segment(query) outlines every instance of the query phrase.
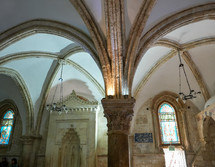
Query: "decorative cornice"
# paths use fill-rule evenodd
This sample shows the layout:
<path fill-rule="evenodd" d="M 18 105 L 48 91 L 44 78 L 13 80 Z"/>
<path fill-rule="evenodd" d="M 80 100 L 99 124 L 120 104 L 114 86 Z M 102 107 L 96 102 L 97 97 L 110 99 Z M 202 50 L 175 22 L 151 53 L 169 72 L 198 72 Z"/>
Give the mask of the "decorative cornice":
<path fill-rule="evenodd" d="M 29 135 L 24 135 L 26 136 L 21 136 L 20 140 L 22 141 L 24 145 L 32 145 L 35 139 L 42 139 L 42 137 L 40 134 L 39 136 L 31 135 L 27 136 Z"/>
<path fill-rule="evenodd" d="M 109 134 L 114 133 L 121 133 L 128 134 L 129 132 L 130 127 L 130 123 L 132 119 L 133 115 L 133 109 L 135 101 L 134 97 L 129 99 L 102 99 L 102 103 L 104 110 L 104 115 L 107 119 L 108 124 L 107 122 L 108 132 Z"/>
<path fill-rule="evenodd" d="M 88 105 L 93 106 L 93 105 L 96 106 L 98 105 L 98 102 L 96 101 L 90 101 L 86 99 L 87 100 L 83 100 L 83 98 L 80 98 L 82 97 L 76 95 L 75 91 L 73 90 L 71 94 L 63 101 L 63 103 L 67 103 L 67 102 L 72 100 L 77 102 L 84 106 Z"/>

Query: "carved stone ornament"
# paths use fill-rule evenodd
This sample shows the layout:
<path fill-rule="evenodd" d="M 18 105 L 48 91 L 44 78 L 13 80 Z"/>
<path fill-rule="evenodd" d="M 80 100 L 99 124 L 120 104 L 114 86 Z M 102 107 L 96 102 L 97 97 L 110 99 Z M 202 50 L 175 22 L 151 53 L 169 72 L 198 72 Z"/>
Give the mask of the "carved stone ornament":
<path fill-rule="evenodd" d="M 28 145 L 32 145 L 35 139 L 40 139 L 43 137 L 39 136 L 21 136 L 20 140 L 24 143 L 22 144 Z"/>
<path fill-rule="evenodd" d="M 109 133 L 114 133 L 118 132 L 121 133 L 125 133 L 127 134 L 129 132 L 130 124 L 131 119 L 132 121 L 134 102 L 135 104 L 135 99 L 131 98 L 132 99 L 103 99 L 102 102 L 104 110 L 104 115 L 107 119 L 108 134 Z"/>

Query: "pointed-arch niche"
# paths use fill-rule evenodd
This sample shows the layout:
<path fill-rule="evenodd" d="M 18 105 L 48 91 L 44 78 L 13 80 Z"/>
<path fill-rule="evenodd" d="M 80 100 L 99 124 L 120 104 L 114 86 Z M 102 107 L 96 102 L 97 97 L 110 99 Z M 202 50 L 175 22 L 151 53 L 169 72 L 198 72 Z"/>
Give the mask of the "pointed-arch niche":
<path fill-rule="evenodd" d="M 187 137 L 185 130 L 186 122 L 185 122 L 183 113 L 184 109 L 184 105 L 182 101 L 181 100 L 177 101 L 176 98 L 179 97 L 175 94 L 170 92 L 163 92 L 159 94 L 153 99 L 153 107 L 154 113 L 153 113 L 156 119 L 154 119 L 155 125 L 155 131 L 156 135 L 155 139 L 157 140 L 157 145 L 156 146 L 160 151 L 164 152 L 165 162 L 165 166 L 172 167 L 180 166 L 181 167 L 185 167 L 187 166 L 184 148 L 188 148 L 189 139 Z M 174 147 L 174 150 L 171 150 L 170 147 Z"/>

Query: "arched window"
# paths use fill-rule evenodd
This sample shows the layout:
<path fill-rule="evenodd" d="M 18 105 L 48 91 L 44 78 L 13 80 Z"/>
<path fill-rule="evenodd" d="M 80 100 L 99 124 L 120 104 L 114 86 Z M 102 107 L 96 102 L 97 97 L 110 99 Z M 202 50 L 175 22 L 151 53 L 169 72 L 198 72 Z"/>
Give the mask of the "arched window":
<path fill-rule="evenodd" d="M 166 102 L 162 102 L 164 103 L 161 103 L 158 109 L 158 116 L 160 128 L 160 132 L 161 140 L 162 145 L 176 144 L 180 144 L 180 139 L 178 126 L 177 121 L 176 113 L 174 107 L 170 104 Z"/>
<path fill-rule="evenodd" d="M 11 137 L 12 130 L 14 123 L 14 112 L 11 110 L 7 110 L 3 116 L 1 120 L 0 135 L 0 145 L 8 145 L 10 140 L 10 135 Z"/>

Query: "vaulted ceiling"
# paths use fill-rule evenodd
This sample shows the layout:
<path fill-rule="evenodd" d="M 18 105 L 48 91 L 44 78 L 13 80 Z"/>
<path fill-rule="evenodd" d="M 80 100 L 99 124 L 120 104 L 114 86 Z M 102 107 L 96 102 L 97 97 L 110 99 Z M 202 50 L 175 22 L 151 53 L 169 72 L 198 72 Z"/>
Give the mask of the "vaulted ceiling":
<path fill-rule="evenodd" d="M 78 95 L 101 102 L 100 101 L 105 95 L 105 88 L 101 65 L 97 56 L 97 52 L 92 40 L 93 37 L 80 14 L 69 0 L 39 0 L 35 1 L 23 0 L 19 1 L 11 0 L 1 1 L 0 10 L 0 84 L 1 88 L 0 93 L 0 101 L 8 98 L 18 102 L 18 105 L 21 115 L 28 115 L 28 117 L 22 119 L 33 119 L 30 126 L 37 127 L 40 122 L 40 118 L 43 114 L 45 104 L 51 102 L 54 91 L 59 82 L 60 70 L 60 65 L 56 62 L 60 59 L 66 60 L 63 73 L 64 83 L 64 96 L 69 95 L 74 89 Z M 141 36 L 139 52 L 139 60 L 136 64 L 137 68 L 134 77 L 132 87 L 132 96 L 136 97 L 135 112 L 150 98 L 163 91 L 171 91 L 177 93 L 179 92 L 178 69 L 179 61 L 177 49 L 179 49 L 185 66 L 191 87 L 197 91 L 203 92 L 193 103 L 201 110 L 202 110 L 206 101 L 211 97 L 215 95 L 215 80 L 214 76 L 215 66 L 215 30 L 214 11 L 215 0 L 157 0 L 157 1 L 150 12 Z M 134 26 L 135 21 L 142 4 L 144 0 L 124 0 L 125 20 L 125 34 L 127 40 L 131 30 Z M 92 15 L 104 36 L 106 36 L 106 32 L 104 6 L 104 0 L 85 0 L 84 2 Z M 177 21 L 170 23 L 175 17 L 183 19 L 188 9 L 190 8 L 191 13 L 197 13 L 179 25 Z M 211 14 L 201 16 L 201 10 L 211 10 Z M 185 92 L 188 91 L 184 79 L 181 85 Z M 152 38 L 151 43 L 145 48 L 148 38 Z M 164 30 L 156 38 L 154 34 L 160 30 Z M 28 99 L 22 98 L 26 95 Z M 28 120 L 22 123 L 27 124 Z M 29 115 L 29 110 L 33 110 Z M 28 109 L 26 103 L 30 106 Z"/>

